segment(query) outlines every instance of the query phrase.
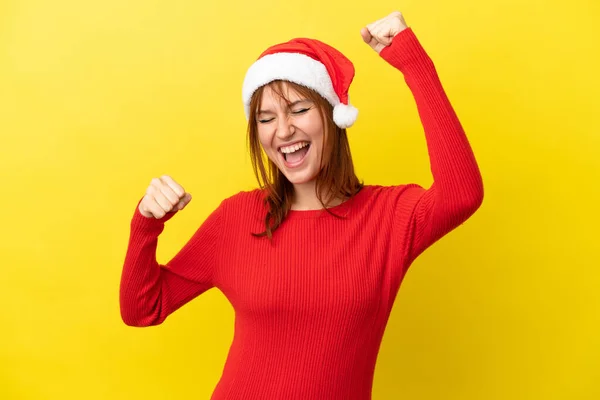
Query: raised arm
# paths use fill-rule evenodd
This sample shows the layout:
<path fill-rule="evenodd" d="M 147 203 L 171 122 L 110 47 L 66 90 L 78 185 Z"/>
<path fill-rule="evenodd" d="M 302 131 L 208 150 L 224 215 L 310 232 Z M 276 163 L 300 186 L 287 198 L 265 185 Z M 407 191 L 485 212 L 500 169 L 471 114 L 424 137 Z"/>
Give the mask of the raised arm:
<path fill-rule="evenodd" d="M 138 206 L 131 221 L 130 236 L 121 277 L 120 290 L 120 306 L 121 316 L 125 324 L 140 327 L 160 324 L 173 312 L 197 296 L 213 287 L 213 273 L 218 263 L 220 236 L 222 229 L 223 209 L 222 205 L 208 217 L 184 246 L 166 265 L 159 264 L 156 259 L 157 239 L 164 229 L 164 225 L 176 212 L 184 207 L 191 197 L 182 190 L 178 197 L 169 199 L 168 195 L 157 195 L 158 201 L 147 198 L 152 196 L 147 193 Z M 169 192 L 162 186 L 163 190 L 155 189 L 153 193 Z M 160 181 L 156 186 L 161 187 Z"/>
<path fill-rule="evenodd" d="M 396 12 L 364 29 L 362 33 L 363 39 L 377 51 L 383 59 L 403 73 L 406 82 L 414 97 L 425 134 L 433 179 L 433 184 L 426 190 L 416 185 L 411 185 L 398 199 L 395 218 L 396 230 L 404 247 L 405 260 L 408 264 L 433 243 L 469 218 L 479 207 L 483 200 L 483 187 L 482 178 L 471 147 L 459 120 L 442 86 L 433 63 L 421 45 L 412 29 L 407 27 L 401 14 Z"/>

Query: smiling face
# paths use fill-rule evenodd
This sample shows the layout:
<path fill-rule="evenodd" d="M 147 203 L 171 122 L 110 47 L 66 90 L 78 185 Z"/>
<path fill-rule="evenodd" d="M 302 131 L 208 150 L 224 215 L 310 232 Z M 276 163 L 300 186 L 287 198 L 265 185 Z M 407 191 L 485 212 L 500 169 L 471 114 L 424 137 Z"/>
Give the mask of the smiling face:
<path fill-rule="evenodd" d="M 265 189 L 268 212 L 265 221 L 265 231 L 256 235 L 270 237 L 295 204 L 298 209 L 316 206 L 309 198 L 315 195 L 320 203 L 316 208 L 325 208 L 333 206 L 357 194 L 363 186 L 355 174 L 349 143 L 346 130 L 337 126 L 333 119 L 333 106 L 314 90 L 294 83 L 276 80 L 255 90 L 250 100 L 248 110 L 247 140 L 253 170 L 261 189 Z"/>
<path fill-rule="evenodd" d="M 316 179 L 323 166 L 325 142 L 325 130 L 321 110 L 316 102 L 308 96 L 304 96 L 289 84 L 282 81 L 279 85 L 269 85 L 264 88 L 256 115 L 256 123 L 258 138 L 263 149 L 268 157 L 293 185 L 311 183 Z"/>

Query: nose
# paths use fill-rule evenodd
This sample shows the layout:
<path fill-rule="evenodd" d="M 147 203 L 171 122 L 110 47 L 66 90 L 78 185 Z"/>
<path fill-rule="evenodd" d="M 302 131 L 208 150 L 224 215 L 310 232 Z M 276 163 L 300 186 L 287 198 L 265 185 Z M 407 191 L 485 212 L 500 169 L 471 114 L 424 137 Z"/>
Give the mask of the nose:
<path fill-rule="evenodd" d="M 277 131 L 277 137 L 283 140 L 284 140 L 288 139 L 294 135 L 295 131 L 295 125 L 291 124 L 288 118 L 279 118 L 278 120 Z"/>

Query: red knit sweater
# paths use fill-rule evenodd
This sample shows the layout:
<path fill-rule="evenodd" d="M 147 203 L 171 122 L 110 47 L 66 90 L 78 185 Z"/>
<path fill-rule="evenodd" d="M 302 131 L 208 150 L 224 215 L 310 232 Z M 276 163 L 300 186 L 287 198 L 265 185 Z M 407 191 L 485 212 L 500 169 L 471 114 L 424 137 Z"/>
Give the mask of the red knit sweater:
<path fill-rule="evenodd" d="M 477 210 L 483 199 L 482 180 L 469 143 L 437 76 L 433 64 L 410 28 L 395 36 L 391 45 L 380 53 L 383 58 L 402 72 L 415 100 L 424 127 L 434 182 L 427 190 L 416 184 L 392 186 L 366 186 L 352 199 L 330 210 L 346 218 L 340 219 L 322 211 L 291 211 L 274 235 L 273 240 L 251 236 L 251 232 L 262 232 L 265 213 L 261 191 L 242 192 L 224 200 L 174 258 L 163 266 L 156 261 L 157 240 L 171 214 L 160 220 L 144 218 L 137 209 L 131 222 L 131 235 L 123 269 L 120 293 L 121 314 L 125 323 L 134 327 L 161 324 L 171 313 L 210 288 L 216 287 L 227 297 L 235 311 L 235 334 L 222 376 L 212 396 L 212 400 L 370 400 L 377 354 L 393 303 L 402 280 L 412 261 L 430 245 L 462 223 Z"/>

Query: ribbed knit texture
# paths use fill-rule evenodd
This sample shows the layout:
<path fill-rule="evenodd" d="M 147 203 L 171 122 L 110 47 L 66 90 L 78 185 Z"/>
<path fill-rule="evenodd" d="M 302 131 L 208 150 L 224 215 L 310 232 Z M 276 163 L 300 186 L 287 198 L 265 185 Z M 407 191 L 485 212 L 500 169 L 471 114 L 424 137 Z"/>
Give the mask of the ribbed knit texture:
<path fill-rule="evenodd" d="M 377 354 L 393 303 L 405 273 L 414 259 L 433 243 L 462 223 L 477 210 L 483 199 L 482 180 L 468 141 L 439 80 L 433 64 L 410 28 L 395 36 L 391 45 L 381 52 L 382 57 L 401 72 L 414 96 L 425 132 L 434 183 L 427 190 L 416 184 L 392 186 L 366 186 L 352 199 L 330 210 L 344 218 L 337 218 L 321 210 L 291 211 L 274 235 L 273 240 L 251 236 L 251 232 L 262 232 L 265 212 L 261 190 L 241 192 L 223 201 L 175 257 L 164 266 L 155 261 L 158 238 L 171 214 L 159 220 L 144 218 L 136 208 L 131 224 L 131 235 L 123 269 L 120 293 L 121 314 L 125 323 L 134 327 L 161 324 L 171 313 L 210 288 L 216 287 L 229 299 L 235 311 L 235 334 L 222 376 L 211 400 L 370 400 Z"/>

